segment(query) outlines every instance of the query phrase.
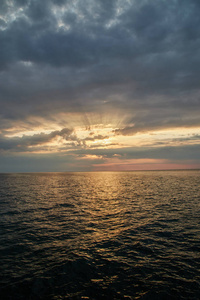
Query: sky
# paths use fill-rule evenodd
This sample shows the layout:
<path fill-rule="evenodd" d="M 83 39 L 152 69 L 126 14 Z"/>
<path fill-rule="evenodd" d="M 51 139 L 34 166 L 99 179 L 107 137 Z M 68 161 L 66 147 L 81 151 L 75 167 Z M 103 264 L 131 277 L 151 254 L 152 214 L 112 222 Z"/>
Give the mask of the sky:
<path fill-rule="evenodd" d="M 41 0 L 0 0 L 0 172 L 119 171 L 173 169 L 196 169 L 200 167 L 200 0 Z"/>

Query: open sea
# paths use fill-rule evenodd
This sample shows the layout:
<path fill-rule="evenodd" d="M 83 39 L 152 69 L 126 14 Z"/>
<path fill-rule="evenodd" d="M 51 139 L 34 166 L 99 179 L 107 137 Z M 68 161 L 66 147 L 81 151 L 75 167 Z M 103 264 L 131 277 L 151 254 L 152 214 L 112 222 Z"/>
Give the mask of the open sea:
<path fill-rule="evenodd" d="M 200 171 L 148 171 L 144 172 L 110 172 L 88 173 L 32 173 L 0 174 L 0 299 L 112 299 L 188 299 L 200 299 Z"/>

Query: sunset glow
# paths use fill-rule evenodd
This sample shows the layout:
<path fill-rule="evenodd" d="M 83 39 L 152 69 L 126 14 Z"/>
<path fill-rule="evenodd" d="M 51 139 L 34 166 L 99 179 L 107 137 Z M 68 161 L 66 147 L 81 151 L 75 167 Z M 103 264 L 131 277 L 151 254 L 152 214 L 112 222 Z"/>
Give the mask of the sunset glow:
<path fill-rule="evenodd" d="M 84 8 L 81 1 L 46 1 L 42 2 L 32 0 L 23 2 L 6 1 L 0 11 L 0 34 L 2 54 L 0 56 L 0 101 L 1 105 L 0 120 L 0 164 L 2 172 L 45 171 L 73 171 L 163 169 L 199 168 L 200 164 L 199 69 L 198 37 L 195 32 L 196 25 L 192 23 L 198 10 L 193 2 L 181 6 L 163 1 L 158 5 L 152 1 L 118 1 L 107 4 L 102 1 L 88 0 Z M 177 23 L 177 10 L 184 17 Z"/>

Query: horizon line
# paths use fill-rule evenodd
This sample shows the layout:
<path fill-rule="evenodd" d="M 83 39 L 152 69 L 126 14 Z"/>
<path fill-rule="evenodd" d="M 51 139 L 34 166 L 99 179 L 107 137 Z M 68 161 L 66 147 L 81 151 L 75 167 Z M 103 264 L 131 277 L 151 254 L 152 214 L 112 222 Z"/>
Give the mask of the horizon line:
<path fill-rule="evenodd" d="M 175 171 L 200 171 L 200 168 L 197 168 L 193 169 L 162 169 L 142 170 L 118 170 L 120 171 L 115 170 L 95 171 L 28 171 L 4 172 L 0 172 L 0 174 L 26 174 L 43 173 L 110 173 L 115 173 L 138 172 L 152 172 Z"/>

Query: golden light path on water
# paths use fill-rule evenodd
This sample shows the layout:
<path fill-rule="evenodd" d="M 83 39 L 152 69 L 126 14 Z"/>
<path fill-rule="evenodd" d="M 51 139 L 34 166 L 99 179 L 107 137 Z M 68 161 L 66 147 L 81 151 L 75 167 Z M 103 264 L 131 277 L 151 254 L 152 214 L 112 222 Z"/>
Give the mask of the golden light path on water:
<path fill-rule="evenodd" d="M 0 282 L 2 299 L 21 299 L 137 299 L 144 300 L 144 294 L 148 294 L 146 299 L 199 299 L 199 282 L 198 278 L 199 264 L 199 188 L 200 180 L 199 171 L 191 171 L 128 172 L 84 172 L 0 174 L 0 187 L 2 191 L 0 195 L 1 229 L 3 233 L 0 237 L 1 265 L 1 275 Z"/>

